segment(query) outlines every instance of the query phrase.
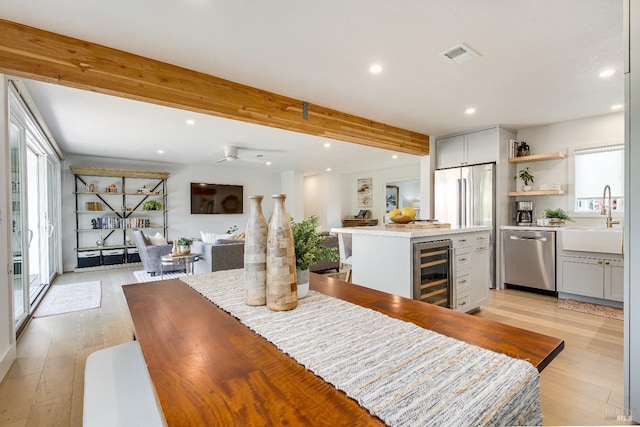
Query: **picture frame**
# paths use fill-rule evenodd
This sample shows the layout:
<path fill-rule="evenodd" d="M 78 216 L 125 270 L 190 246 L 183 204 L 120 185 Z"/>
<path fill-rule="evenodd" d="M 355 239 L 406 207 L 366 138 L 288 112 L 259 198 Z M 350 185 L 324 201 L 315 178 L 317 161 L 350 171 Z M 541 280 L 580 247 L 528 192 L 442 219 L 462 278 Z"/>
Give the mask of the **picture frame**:
<path fill-rule="evenodd" d="M 399 203 L 399 186 L 387 185 L 386 188 L 385 200 L 386 204 L 386 211 L 388 212 L 394 209 L 398 209 Z"/>
<path fill-rule="evenodd" d="M 361 178 L 357 180 L 357 188 L 358 208 L 369 208 L 373 206 L 372 195 L 372 178 Z"/>

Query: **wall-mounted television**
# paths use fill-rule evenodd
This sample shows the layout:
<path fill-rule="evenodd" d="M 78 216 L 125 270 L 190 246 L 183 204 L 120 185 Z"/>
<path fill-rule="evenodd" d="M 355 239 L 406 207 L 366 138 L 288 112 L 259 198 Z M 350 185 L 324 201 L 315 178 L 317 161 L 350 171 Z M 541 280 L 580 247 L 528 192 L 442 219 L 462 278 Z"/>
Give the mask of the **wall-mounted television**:
<path fill-rule="evenodd" d="M 191 183 L 191 214 L 243 214 L 243 185 L 238 185 L 214 184 L 203 183 Z"/>

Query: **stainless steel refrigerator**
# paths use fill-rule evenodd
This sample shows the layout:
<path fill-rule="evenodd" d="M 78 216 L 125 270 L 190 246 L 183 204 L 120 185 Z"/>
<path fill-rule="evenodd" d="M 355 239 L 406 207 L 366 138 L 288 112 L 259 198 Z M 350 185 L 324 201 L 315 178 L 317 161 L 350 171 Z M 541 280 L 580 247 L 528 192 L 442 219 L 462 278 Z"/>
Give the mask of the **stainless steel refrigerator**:
<path fill-rule="evenodd" d="M 454 227 L 488 226 L 492 228 L 491 234 L 490 279 L 489 287 L 495 287 L 495 238 L 496 234 L 495 205 L 495 163 L 477 165 L 435 170 L 434 175 L 434 218 L 444 223 L 449 223 Z"/>

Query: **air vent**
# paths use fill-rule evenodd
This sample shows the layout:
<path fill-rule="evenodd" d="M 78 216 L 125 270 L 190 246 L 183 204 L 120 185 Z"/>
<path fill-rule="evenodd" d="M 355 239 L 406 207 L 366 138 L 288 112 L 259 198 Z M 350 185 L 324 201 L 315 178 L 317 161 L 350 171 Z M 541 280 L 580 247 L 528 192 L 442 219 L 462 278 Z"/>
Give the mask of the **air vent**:
<path fill-rule="evenodd" d="M 459 64 L 466 62 L 472 59 L 480 56 L 479 54 L 463 43 L 461 43 L 441 53 L 440 52 L 440 56 L 452 62 Z"/>

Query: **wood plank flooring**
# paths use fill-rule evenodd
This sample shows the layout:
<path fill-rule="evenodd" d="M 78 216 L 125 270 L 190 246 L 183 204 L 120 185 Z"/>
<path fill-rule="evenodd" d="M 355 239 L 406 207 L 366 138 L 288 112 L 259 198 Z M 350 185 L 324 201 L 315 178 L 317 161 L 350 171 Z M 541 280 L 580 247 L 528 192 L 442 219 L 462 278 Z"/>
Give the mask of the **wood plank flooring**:
<path fill-rule="evenodd" d="M 0 426 L 82 426 L 83 375 L 86 357 L 96 350 L 131 340 L 132 330 L 130 318 L 121 288 L 123 284 L 135 282 L 134 268 L 63 274 L 56 283 L 63 284 L 97 280 L 102 281 L 102 303 L 101 308 L 34 319 L 30 323 L 18 341 L 18 358 L 0 386 Z M 512 290 L 491 291 L 490 300 L 476 315 L 565 339 L 566 349 L 541 373 L 541 401 L 545 425 L 622 425 L 615 417 L 622 414 L 623 386 L 623 321 L 559 309 L 555 298 Z"/>

